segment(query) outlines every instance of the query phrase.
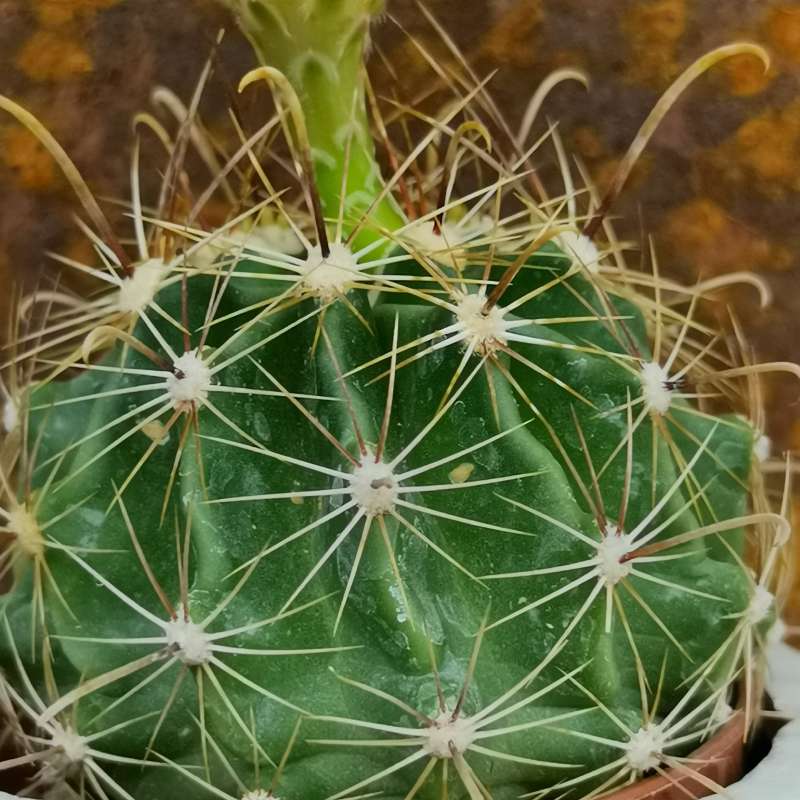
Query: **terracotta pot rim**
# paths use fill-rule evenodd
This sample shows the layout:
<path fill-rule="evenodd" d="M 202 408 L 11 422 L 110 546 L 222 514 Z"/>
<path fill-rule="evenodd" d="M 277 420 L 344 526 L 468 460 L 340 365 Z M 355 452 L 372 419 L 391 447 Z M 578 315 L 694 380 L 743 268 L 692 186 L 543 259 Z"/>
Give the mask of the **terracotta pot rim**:
<path fill-rule="evenodd" d="M 745 714 L 739 709 L 733 717 L 714 734 L 711 738 L 690 754 L 690 758 L 701 760 L 706 763 L 692 766 L 694 770 L 719 785 L 726 786 L 738 780 L 742 776 L 745 735 Z M 700 798 L 712 796 L 714 792 L 684 772 L 668 768 L 663 775 L 657 774 L 600 796 L 605 800 L 688 800 L 693 797 Z"/>

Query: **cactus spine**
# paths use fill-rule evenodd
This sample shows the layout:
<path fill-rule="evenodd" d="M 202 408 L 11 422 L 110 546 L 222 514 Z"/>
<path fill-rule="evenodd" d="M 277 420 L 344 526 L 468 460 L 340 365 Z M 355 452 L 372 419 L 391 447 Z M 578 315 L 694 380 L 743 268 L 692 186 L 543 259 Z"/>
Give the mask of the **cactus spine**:
<path fill-rule="evenodd" d="M 456 94 L 408 153 L 377 132 L 398 170 L 381 178 L 367 119 L 361 60 L 371 2 L 231 1 L 266 65 L 244 77 L 242 91 L 264 78 L 277 97 L 274 123 L 235 155 L 246 205 L 213 231 L 176 212 L 185 141 L 204 137 L 189 108 L 178 134 L 155 217 L 142 212 L 136 146 L 132 173 L 135 261 L 118 244 L 64 152 L 11 100 L 2 106 L 39 133 L 74 182 L 94 223 L 99 265 L 77 265 L 108 288 L 87 302 L 60 291 L 40 291 L 23 303 L 3 382 L 6 403 L 0 512 L 10 544 L 3 558 L 14 587 L 3 599 L 3 701 L 22 754 L 0 766 L 30 766 L 30 792 L 160 800 L 177 796 L 325 800 L 356 796 L 441 797 L 593 796 L 665 767 L 693 772 L 687 753 L 737 714 L 750 726 L 758 698 L 759 659 L 775 606 L 789 530 L 785 508 L 770 509 L 754 458 L 764 431 L 739 415 L 713 412 L 712 401 L 732 410 L 754 395 L 757 372 L 744 345 L 731 356 L 697 316 L 698 305 L 715 284 L 685 287 L 649 272 L 629 268 L 597 202 L 585 203 L 554 130 L 533 149 L 495 133 L 481 86 Z M 724 56 L 761 49 L 738 44 L 714 52 L 690 69 L 643 129 L 614 187 L 683 85 Z M 298 172 L 288 192 L 275 189 L 267 133 L 283 127 Z M 529 165 L 552 141 L 565 183 L 554 199 L 530 179 Z"/>

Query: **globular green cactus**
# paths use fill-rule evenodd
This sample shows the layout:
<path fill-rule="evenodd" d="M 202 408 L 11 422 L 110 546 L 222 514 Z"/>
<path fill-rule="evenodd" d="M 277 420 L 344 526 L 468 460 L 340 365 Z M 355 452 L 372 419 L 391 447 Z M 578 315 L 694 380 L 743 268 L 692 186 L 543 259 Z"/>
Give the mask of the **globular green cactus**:
<path fill-rule="evenodd" d="M 560 140 L 552 127 L 534 147 L 504 135 L 483 87 L 455 77 L 454 95 L 414 143 L 391 144 L 391 117 L 368 124 L 360 54 L 374 2 L 232 2 L 266 63 L 242 80 L 242 91 L 262 78 L 274 88 L 277 114 L 234 155 L 207 192 L 191 193 L 180 161 L 190 141 L 204 141 L 191 104 L 180 127 L 155 210 L 141 210 L 137 143 L 132 174 L 135 261 L 117 241 L 68 158 L 22 109 L 5 99 L 2 106 L 41 136 L 75 185 L 93 222 L 98 265 L 67 264 L 95 276 L 107 288 L 82 302 L 62 290 L 40 290 L 22 304 L 4 374 L 2 526 L 9 540 L 3 568 L 14 584 L 3 600 L 2 697 L 20 753 L 0 767 L 29 766 L 31 794 L 102 798 L 282 798 L 595 796 L 654 771 L 696 772 L 688 753 L 733 717 L 750 723 L 759 701 L 759 663 L 789 530 L 784 509 L 771 511 L 757 468 L 765 444 L 750 397 L 758 370 L 743 347 L 725 349 L 696 312 L 720 281 L 688 287 L 628 266 L 604 214 L 655 123 L 688 81 L 727 54 L 763 52 L 750 44 L 720 48 L 690 68 L 646 123 L 605 203 L 575 188 Z M 237 177 L 245 199 L 217 229 L 201 226 L 197 202 Z M 532 176 L 551 141 L 565 181 L 553 198 Z M 286 187 L 275 177 L 290 160 L 298 170 Z M 373 135 L 391 168 L 381 176 Z M 288 151 L 274 141 L 282 127 Z"/>

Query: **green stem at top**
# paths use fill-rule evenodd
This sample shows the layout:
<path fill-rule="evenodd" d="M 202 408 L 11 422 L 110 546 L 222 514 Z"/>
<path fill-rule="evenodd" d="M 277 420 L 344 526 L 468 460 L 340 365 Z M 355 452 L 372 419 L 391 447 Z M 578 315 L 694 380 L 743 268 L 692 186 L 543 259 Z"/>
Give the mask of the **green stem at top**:
<path fill-rule="evenodd" d="M 384 0 L 222 0 L 236 12 L 240 23 L 262 61 L 284 73 L 298 94 L 305 117 L 315 174 L 315 182 L 326 218 L 338 217 L 343 184 L 345 188 L 344 221 L 359 219 L 368 209 L 372 225 L 393 230 L 405 222 L 389 195 L 372 207 L 383 188 L 367 117 L 363 63 L 371 16 L 380 10 Z M 358 242 L 375 237 L 366 230 Z"/>

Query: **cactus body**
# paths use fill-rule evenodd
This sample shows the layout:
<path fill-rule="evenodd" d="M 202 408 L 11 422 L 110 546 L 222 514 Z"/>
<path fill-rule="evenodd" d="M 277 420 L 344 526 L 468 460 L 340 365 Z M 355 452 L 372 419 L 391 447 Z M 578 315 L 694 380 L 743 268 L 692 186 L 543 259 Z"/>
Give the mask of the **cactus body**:
<path fill-rule="evenodd" d="M 381 191 L 361 105 L 344 146 L 356 167 L 346 175 L 342 153 L 318 155 L 339 123 L 305 69 L 326 75 L 327 22 L 348 30 L 343 95 L 357 98 L 363 8 L 337 2 L 318 27 L 303 5 L 249 3 L 244 10 L 261 53 L 295 63 L 283 50 L 305 35 L 310 44 L 301 67 L 279 63 L 301 89 L 321 206 L 337 220 L 315 244 L 306 216 L 295 216 L 304 251 L 294 256 L 257 237 L 257 227 L 194 236 L 214 252 L 201 269 L 199 244 L 160 261 L 145 290 L 116 289 L 117 315 L 60 364 L 73 373 L 26 387 L 14 485 L 4 477 L 5 528 L 12 536 L 14 587 L 4 600 L 5 701 L 38 736 L 23 732 L 38 791 L 69 783 L 79 794 L 156 800 L 177 796 L 322 800 L 378 793 L 388 797 L 514 797 L 543 789 L 574 798 L 627 782 L 688 753 L 729 718 L 734 684 L 751 669 L 773 601 L 775 559 L 786 538 L 786 521 L 752 499 L 753 450 L 761 434 L 739 416 L 699 411 L 694 386 L 727 387 L 738 375 L 711 357 L 714 337 L 692 319 L 694 291 L 673 285 L 651 295 L 589 263 L 573 222 L 535 213 L 521 229 L 492 220 L 470 228 L 462 214 L 476 203 L 474 194 L 410 225 L 391 199 L 366 210 Z M 757 573 L 747 566 L 753 539 L 760 543 Z M 370 234 L 346 238 L 359 225 Z"/>

